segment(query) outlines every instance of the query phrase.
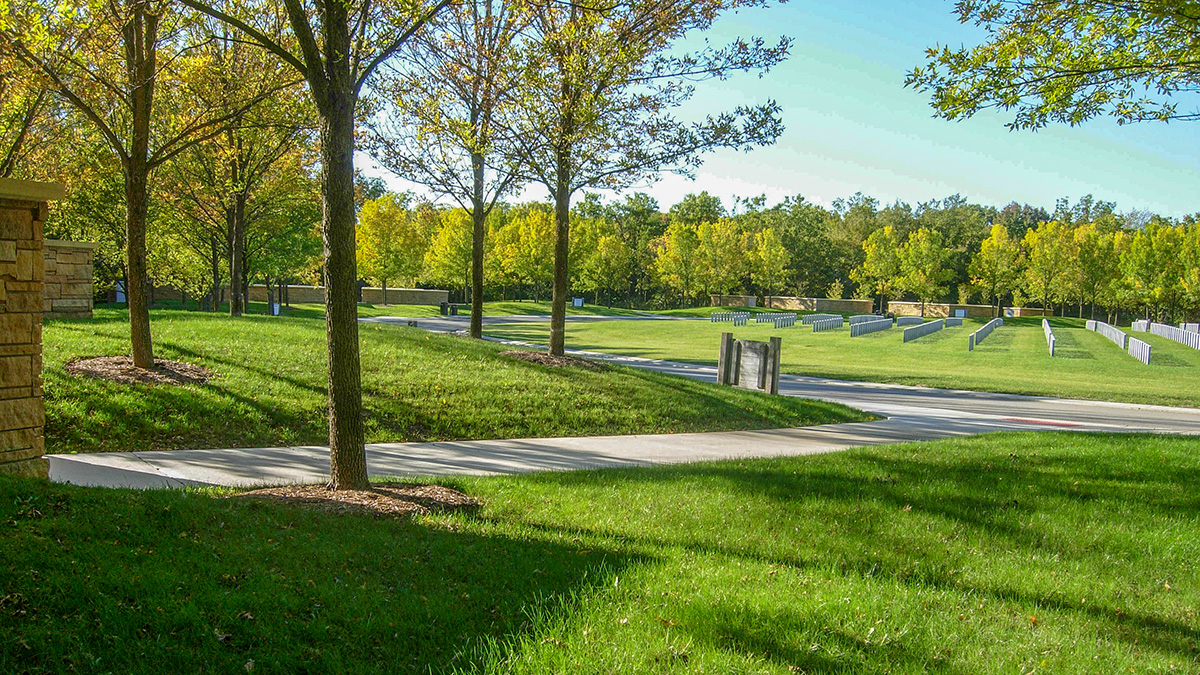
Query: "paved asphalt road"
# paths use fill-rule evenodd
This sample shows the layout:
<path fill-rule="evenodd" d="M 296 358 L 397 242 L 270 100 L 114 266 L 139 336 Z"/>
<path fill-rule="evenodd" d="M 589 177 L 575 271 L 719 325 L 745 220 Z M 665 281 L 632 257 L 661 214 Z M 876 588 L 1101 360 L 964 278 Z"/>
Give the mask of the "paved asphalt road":
<path fill-rule="evenodd" d="M 1200 435 L 1200 410 L 925 388 L 801 377 L 781 376 L 781 394 L 839 402 L 887 418 L 877 422 L 761 431 L 578 438 L 527 439 L 368 445 L 368 467 L 373 476 L 484 474 L 646 465 L 731 458 L 810 454 L 873 444 L 935 439 L 1003 430 L 1055 430 L 1168 433 Z M 328 449 L 320 446 L 50 455 L 51 480 L 87 485 L 146 488 L 197 485 L 251 486 L 324 481 L 328 471 Z M 708 381 L 715 381 L 715 367 L 577 351 L 587 357 Z M 418 326 L 432 330 L 455 331 L 466 328 L 466 318 L 417 318 Z M 487 324 L 549 320 L 541 316 L 486 317 Z M 363 322 L 407 324 L 406 318 L 376 317 Z M 612 317 L 569 317 L 573 321 L 624 320 Z"/>

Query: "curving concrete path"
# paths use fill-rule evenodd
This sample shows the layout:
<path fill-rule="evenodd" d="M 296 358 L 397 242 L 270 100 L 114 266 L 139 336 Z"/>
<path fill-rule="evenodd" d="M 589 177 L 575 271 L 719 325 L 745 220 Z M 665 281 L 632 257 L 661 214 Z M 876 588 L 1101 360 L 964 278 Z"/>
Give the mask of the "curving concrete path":
<path fill-rule="evenodd" d="M 372 476 L 486 475 L 537 471 L 651 465 L 722 459 L 814 454 L 876 444 L 929 440 L 1006 430 L 1054 430 L 1161 433 L 1200 435 L 1200 409 L 1085 401 L 845 381 L 784 375 L 780 382 L 780 394 L 832 401 L 870 412 L 886 419 L 874 422 L 773 430 L 707 433 L 415 443 L 368 444 L 368 469 Z M 295 483 L 320 483 L 328 477 L 328 448 L 319 446 L 49 455 L 51 480 L 86 485 L 145 488 L 217 485 L 242 487 Z M 571 352 L 577 355 L 711 382 L 715 381 L 716 367 L 589 352 Z M 466 318 L 416 318 L 419 327 L 453 332 L 465 328 Z M 492 324 L 548 319 L 548 317 L 487 317 Z M 408 318 L 376 317 L 362 321 L 407 324 Z M 569 317 L 571 321 L 628 320 L 616 317 Z"/>

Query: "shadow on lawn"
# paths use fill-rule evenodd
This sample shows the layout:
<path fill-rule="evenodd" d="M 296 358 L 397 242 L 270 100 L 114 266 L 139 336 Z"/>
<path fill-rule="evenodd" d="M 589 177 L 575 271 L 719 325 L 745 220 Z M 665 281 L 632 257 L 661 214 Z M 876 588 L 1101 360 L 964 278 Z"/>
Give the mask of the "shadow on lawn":
<path fill-rule="evenodd" d="M 1200 643 L 1200 628 L 1174 616 L 1178 607 L 1155 612 L 1153 602 L 1099 589 L 1147 582 L 1140 578 L 1090 579 L 1091 572 L 1145 552 L 1138 526 L 1162 527 L 1165 519 L 1188 521 L 1200 517 L 1200 500 L 1189 487 L 1200 483 L 1200 469 L 1151 457 L 1140 466 L 1117 446 L 1110 455 L 1057 453 L 1051 440 L 1001 447 L 1014 453 L 968 453 L 937 462 L 871 450 L 837 457 L 837 467 L 798 467 L 793 460 L 738 464 L 727 462 L 636 471 L 621 470 L 543 475 L 526 478 L 553 485 L 599 488 L 641 482 L 648 494 L 704 493 L 702 502 L 726 503 L 730 495 L 771 522 L 693 534 L 685 529 L 648 535 L 619 519 L 605 528 L 529 523 L 548 532 L 581 537 L 607 537 L 640 550 L 679 550 L 792 568 L 817 577 L 832 574 L 912 587 L 916 596 L 986 597 L 1033 614 L 1058 612 L 1136 650 L 1152 649 L 1189 663 Z M 829 649 L 809 652 L 788 644 L 764 643 L 760 633 L 746 631 L 749 625 L 791 625 L 808 630 L 830 618 L 818 613 L 749 618 L 734 615 L 751 610 L 738 606 L 696 609 L 694 622 L 680 623 L 695 639 L 802 667 L 807 672 L 843 672 L 864 658 L 877 663 L 925 661 L 899 647 L 868 646 L 832 625 L 819 627 L 823 644 L 833 642 L 839 659 L 828 659 Z M 1046 556 L 1075 571 L 1047 583 L 1019 578 Z M 1081 542 L 1071 524 L 1078 519 L 1119 519 L 1110 531 Z M 1016 577 L 993 576 L 982 571 L 979 547 L 994 551 Z M 1172 560 L 1154 574 L 1178 576 L 1180 561 Z M 1083 600 L 1072 595 L 1074 585 L 1097 588 Z M 705 624 L 714 619 L 728 624 L 721 631 Z M 690 512 L 677 516 L 684 520 L 706 516 Z M 795 542 L 783 534 L 795 525 Z M 1065 510 L 1067 519 L 1056 523 L 1054 517 Z M 671 504 L 662 517 L 671 522 Z M 1134 445 L 1138 438 L 1118 437 Z M 964 575 L 964 566 L 980 570 Z"/>
<path fill-rule="evenodd" d="M 219 672 L 405 672 L 438 673 L 475 667 L 505 646 L 539 630 L 537 617 L 567 612 L 591 588 L 612 586 L 612 576 L 646 559 L 601 548 L 498 534 L 457 531 L 418 521 L 382 519 L 364 515 L 336 515 L 259 502 L 244 502 L 169 491 L 134 492 L 74 489 L 0 478 L 0 518 L 14 525 L 0 544 L 9 564 L 0 579 L 0 637 L 0 672 L 75 670 L 148 673 L 200 670 Z"/>

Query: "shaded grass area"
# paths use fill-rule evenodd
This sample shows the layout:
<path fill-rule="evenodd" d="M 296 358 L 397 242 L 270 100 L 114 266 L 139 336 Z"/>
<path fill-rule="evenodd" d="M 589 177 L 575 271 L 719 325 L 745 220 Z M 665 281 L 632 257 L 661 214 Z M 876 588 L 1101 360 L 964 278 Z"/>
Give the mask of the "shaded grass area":
<path fill-rule="evenodd" d="M 1192 438 L 1026 432 L 864 449 L 825 456 L 458 480 L 453 483 L 485 502 L 481 513 L 429 515 L 410 522 L 292 510 L 279 505 L 223 499 L 204 493 L 106 491 L 0 478 L 0 520 L 9 528 L 0 543 L 8 563 L 0 571 L 0 671 L 240 672 L 251 659 L 257 672 L 686 673 L 1001 673 L 1196 672 L 1200 667 L 1200 585 L 1197 580 L 1200 461 Z"/>
<path fill-rule="evenodd" d="M 967 351 L 967 336 L 986 322 L 967 319 L 961 328 L 949 328 L 905 344 L 898 328 L 851 339 L 848 329 L 813 334 L 808 327 L 776 329 L 764 323 L 735 328 L 729 323 L 663 321 L 580 323 L 567 325 L 567 347 L 711 365 L 716 363 L 720 332 L 732 332 L 739 338 L 762 340 L 777 335 L 783 338 L 781 371 L 790 374 L 983 391 L 1183 406 L 1200 406 L 1200 352 L 1158 336 L 1137 334 L 1153 346 L 1152 365 L 1145 366 L 1099 334 L 1086 330 L 1081 319 L 1051 318 L 1057 341 L 1057 355 L 1050 358 L 1039 318 L 1008 319 L 971 353 Z M 488 335 L 539 343 L 546 342 L 548 327 L 536 324 L 487 326 Z"/>
<path fill-rule="evenodd" d="M 363 324 L 361 329 L 363 386 L 367 437 L 370 442 L 509 438 L 701 431 L 800 426 L 867 419 L 865 414 L 833 404 L 767 396 L 624 367 L 611 367 L 596 371 L 574 368 L 549 368 L 500 355 L 503 346 L 386 324 Z M 158 310 L 152 313 L 156 356 L 205 366 L 219 375 L 206 385 L 176 387 L 115 384 L 69 376 L 63 366 L 73 358 L 128 353 L 128 331 L 125 312 L 98 309 L 96 319 L 47 321 L 44 332 L 46 421 L 46 441 L 48 453 L 323 444 L 327 442 L 326 353 L 323 319 L 248 316 L 237 319 L 192 312 Z"/>

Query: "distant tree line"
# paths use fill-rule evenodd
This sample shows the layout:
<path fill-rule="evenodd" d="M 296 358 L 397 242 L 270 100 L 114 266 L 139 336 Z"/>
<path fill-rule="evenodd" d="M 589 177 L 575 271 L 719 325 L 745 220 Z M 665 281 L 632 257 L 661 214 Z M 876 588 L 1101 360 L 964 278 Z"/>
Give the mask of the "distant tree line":
<path fill-rule="evenodd" d="M 692 194 L 664 211 L 648 194 L 636 193 L 609 203 L 590 193 L 572 211 L 570 290 L 592 302 L 657 309 L 708 303 L 709 294 L 783 295 L 873 298 L 882 312 L 889 300 L 993 304 L 1044 307 L 1048 312 L 1114 318 L 1119 313 L 1170 319 L 1194 315 L 1200 307 L 1200 229 L 1194 216 L 1174 220 L 1143 212 L 1117 213 L 1114 204 L 1085 196 L 1073 204 L 1064 199 L 1051 211 L 1014 202 L 1002 209 L 970 203 L 957 195 L 912 206 L 899 202 L 884 207 L 860 193 L 826 208 L 796 197 L 768 207 L 763 197 L 738 200 L 730 210 L 709 193 Z M 470 285 L 471 220 L 464 210 L 414 202 L 412 195 L 386 194 L 366 203 L 359 217 L 360 265 L 375 284 L 434 284 L 452 289 L 457 299 L 466 300 Z M 487 220 L 484 287 L 489 299 L 544 299 L 553 280 L 553 211 L 547 203 L 498 204 Z"/>

